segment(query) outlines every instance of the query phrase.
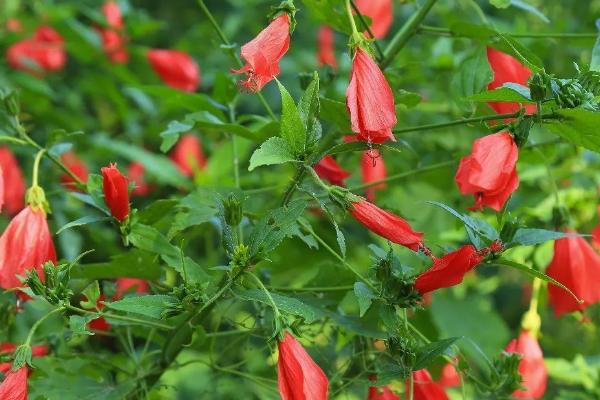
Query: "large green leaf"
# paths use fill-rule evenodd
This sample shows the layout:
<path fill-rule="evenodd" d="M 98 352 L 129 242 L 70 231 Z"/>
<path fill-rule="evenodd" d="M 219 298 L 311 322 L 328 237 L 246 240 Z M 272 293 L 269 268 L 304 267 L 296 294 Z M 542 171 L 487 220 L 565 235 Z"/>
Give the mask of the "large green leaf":
<path fill-rule="evenodd" d="M 279 137 L 273 137 L 261 144 L 261 146 L 256 150 L 255 150 L 251 157 L 248 169 L 250 171 L 254 170 L 256 167 L 266 165 L 273 165 L 296 161 L 295 157 L 292 151 L 289 147 L 289 143 L 284 139 Z"/>
<path fill-rule="evenodd" d="M 284 295 L 271 292 L 270 294 L 280 311 L 288 313 L 303 318 L 308 323 L 312 323 L 323 316 L 321 310 L 303 302 L 302 300 L 289 295 Z M 245 300 L 257 301 L 271 306 L 270 301 L 264 292 L 264 291 L 257 289 L 251 289 L 247 290 L 239 290 L 235 292 L 235 295 Z"/>
<path fill-rule="evenodd" d="M 307 136 L 306 127 L 301 116 L 300 112 L 293 99 L 285 87 L 278 81 L 277 82 L 281 94 L 282 108 L 282 112 L 280 124 L 281 126 L 281 136 L 288 143 L 288 147 L 293 155 L 296 156 L 304 154 L 306 148 Z"/>
<path fill-rule="evenodd" d="M 544 123 L 548 126 L 551 131 L 574 144 L 596 152 L 600 152 L 600 136 L 598 133 L 598 128 L 600 125 L 600 113 L 579 109 L 559 109 L 554 112 L 561 118 L 557 120 L 544 120 Z"/>
<path fill-rule="evenodd" d="M 580 236 L 579 234 L 553 231 L 541 229 L 523 228 L 519 228 L 515 234 L 511 242 L 507 246 L 518 244 L 525 246 L 528 246 L 543 243 L 547 241 L 560 239 L 567 237 L 575 237 Z"/>
<path fill-rule="evenodd" d="M 114 302 L 105 302 L 104 304 L 110 309 L 132 314 L 137 314 L 156 319 L 160 319 L 163 312 L 173 306 L 177 301 L 177 299 L 171 296 L 165 295 L 144 295 L 140 296 L 130 296 Z"/>
<path fill-rule="evenodd" d="M 485 89 L 487 85 L 493 78 L 493 74 L 490 66 L 488 62 L 485 48 L 481 46 L 476 48 L 471 55 L 464 60 L 459 67 L 458 73 L 454 75 L 451 84 L 457 94 L 461 97 L 466 97 L 480 92 Z"/>

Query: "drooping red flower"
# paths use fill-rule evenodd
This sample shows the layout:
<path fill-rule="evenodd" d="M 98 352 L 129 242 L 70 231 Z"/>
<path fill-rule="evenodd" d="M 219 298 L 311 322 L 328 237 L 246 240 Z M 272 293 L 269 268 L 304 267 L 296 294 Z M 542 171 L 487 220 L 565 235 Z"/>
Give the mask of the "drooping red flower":
<path fill-rule="evenodd" d="M 471 245 L 465 245 L 455 251 L 449 253 L 440 258 L 434 258 L 432 267 L 427 270 L 418 276 L 414 285 L 415 289 L 422 295 L 429 292 L 442 288 L 450 287 L 459 284 L 463 279 L 465 274 L 475 267 L 483 260 L 483 256 L 479 254 L 476 248 Z"/>
<path fill-rule="evenodd" d="M 325 374 L 319 366 L 314 362 L 310 356 L 302 346 L 293 336 L 286 332 L 283 340 L 279 342 L 278 347 L 279 351 L 278 370 L 278 385 L 280 394 L 283 400 L 326 400 L 328 397 L 328 380 Z"/>
<path fill-rule="evenodd" d="M 469 209 L 474 210 L 480 209 L 485 206 L 497 211 L 501 210 L 512 193 L 518 188 L 519 180 L 516 169 L 516 164 L 518 157 L 518 148 L 509 132 L 501 132 L 485 136 L 474 141 L 471 155 L 462 158 L 455 176 L 455 180 L 462 194 L 473 194 L 475 198 L 475 204 Z"/>
<path fill-rule="evenodd" d="M 7 289 L 16 288 L 22 286 L 16 275 L 25 276 L 25 271 L 35 269 L 39 275 L 43 264 L 49 261 L 57 262 L 55 249 L 46 219 L 46 213 L 42 210 L 27 206 L 10 222 L 0 238 L 0 287 Z"/>
<path fill-rule="evenodd" d="M 444 387 L 458 387 L 461 383 L 461 379 L 460 375 L 452 363 L 447 362 L 442 369 L 440 378 L 438 383 Z"/>
<path fill-rule="evenodd" d="M 355 3 L 361 14 L 371 17 L 372 23 L 370 28 L 375 38 L 379 39 L 385 36 L 391 27 L 393 20 L 393 4 L 392 0 L 357 0 Z"/>
<path fill-rule="evenodd" d="M 69 151 L 61 155 L 61 160 L 64 165 L 76 176 L 83 182 L 87 182 L 88 176 L 88 170 L 84 162 L 73 152 Z M 61 177 L 61 181 L 63 185 L 72 190 L 77 190 L 76 184 L 74 179 L 69 175 L 65 173 Z"/>
<path fill-rule="evenodd" d="M 413 372 L 413 385 L 414 389 L 413 400 L 448 400 L 449 398 L 442 386 L 433 380 L 429 372 L 425 369 L 421 369 Z M 410 399 L 410 384 L 408 380 L 406 382 L 407 388 L 406 399 Z"/>
<path fill-rule="evenodd" d="M 165 84 L 172 87 L 183 91 L 194 92 L 200 83 L 200 70 L 197 64 L 190 55 L 184 52 L 176 50 L 152 49 L 147 52 L 147 57 L 151 65 L 154 70 Z"/>
<path fill-rule="evenodd" d="M 122 299 L 123 295 L 129 292 L 142 293 L 148 293 L 148 284 L 145 280 L 136 278 L 123 278 L 118 278 L 116 281 L 116 291 L 114 299 Z"/>
<path fill-rule="evenodd" d="M 181 173 L 187 176 L 193 176 L 197 171 L 201 170 L 205 167 L 206 162 L 201 143 L 197 136 L 191 133 L 189 133 L 182 136 L 179 140 L 170 156 L 171 159 L 179 169 Z"/>
<path fill-rule="evenodd" d="M 323 25 L 319 28 L 318 37 L 318 53 L 317 57 L 319 65 L 327 65 L 331 66 L 335 70 L 337 70 L 337 63 L 335 55 L 334 34 L 333 30 L 328 27 Z"/>
<path fill-rule="evenodd" d="M 123 32 L 123 19 L 120 8 L 115 1 L 109 0 L 102 7 L 102 12 L 106 20 L 108 27 L 99 30 L 104 50 L 113 63 L 126 63 L 129 58 L 129 54 L 125 46 L 126 41 Z"/>
<path fill-rule="evenodd" d="M 327 155 L 316 164 L 315 163 L 314 169 L 318 176 L 322 179 L 326 180 L 334 185 L 340 186 L 344 186 L 344 179 L 350 176 L 350 173 L 342 168 L 331 155 Z"/>
<path fill-rule="evenodd" d="M 151 191 L 151 185 L 146 182 L 145 177 L 145 167 L 141 163 L 133 161 L 128 168 L 127 176 L 129 180 L 135 183 L 135 188 L 131 191 L 132 196 L 144 196 L 148 195 Z"/>
<path fill-rule="evenodd" d="M 353 59 L 350 82 L 346 92 L 346 105 L 351 118 L 352 131 L 356 133 L 360 140 L 377 143 L 395 139 L 392 133 L 392 127 L 397 123 L 393 93 L 385 77 L 378 66 L 368 53 L 358 47 Z"/>
<path fill-rule="evenodd" d="M 493 72 L 493 79 L 488 85 L 488 90 L 496 89 L 506 83 L 516 83 L 527 87 L 528 80 L 532 74 L 531 70 L 522 64 L 516 59 L 509 55 L 497 50 L 487 47 L 487 55 L 488 61 Z M 488 105 L 495 111 L 500 114 L 517 112 L 520 108 L 520 104 L 515 102 L 489 102 Z M 527 104 L 525 107 L 526 113 L 531 114 L 537 110 L 535 104 Z"/>
<path fill-rule="evenodd" d="M 536 338 L 527 331 L 522 331 L 517 339 L 513 339 L 507 346 L 505 351 L 509 353 L 517 353 L 523 357 L 520 361 L 518 370 L 522 378 L 522 385 L 526 390 L 516 390 L 511 396 L 518 398 L 536 399 L 542 398 L 545 392 L 547 383 L 548 375 L 544 360 L 542 351 Z"/>
<path fill-rule="evenodd" d="M 49 347 L 46 345 L 32 345 L 31 348 L 33 357 L 39 357 L 46 356 L 49 351 Z M 0 343 L 0 354 L 8 354 L 13 353 L 16 349 L 18 345 L 11 343 Z M 5 362 L 0 364 L 0 373 L 5 374 L 11 369 L 11 362 Z"/>
<path fill-rule="evenodd" d="M 66 54 L 62 37 L 53 28 L 46 26 L 40 26 L 36 31 L 33 37 L 19 41 L 8 48 L 6 55 L 8 62 L 13 68 L 26 71 L 35 74 L 46 71 L 56 71 L 62 69 L 66 62 Z"/>
<path fill-rule="evenodd" d="M 554 243 L 554 254 L 551 262 L 546 270 L 546 274 L 570 289 L 583 303 L 579 304 L 571 295 L 559 287 L 548 284 L 549 302 L 553 309 L 556 316 L 575 311 L 582 311 L 589 306 L 600 301 L 600 286 L 597 279 L 600 274 L 600 257 L 582 237 L 575 236 L 558 239 Z M 566 232 L 575 233 L 571 229 Z"/>
<path fill-rule="evenodd" d="M 114 216 L 120 223 L 128 217 L 130 209 L 129 202 L 128 181 L 126 177 L 121 174 L 116 165 L 111 163 L 109 167 L 103 167 L 101 170 L 103 177 L 103 190 L 105 198 L 105 201 L 111 212 L 112 216 Z"/>
<path fill-rule="evenodd" d="M 377 149 L 371 149 L 363 152 L 361 160 L 361 164 L 362 180 L 364 184 L 370 184 L 368 183 L 379 181 L 386 178 L 386 167 L 382 156 Z M 375 192 L 386 187 L 385 183 L 380 183 L 376 185 L 366 188 L 366 197 L 368 201 L 373 202 L 375 201 Z"/>
<path fill-rule="evenodd" d="M 386 385 L 381 387 L 375 387 L 371 386 L 368 391 L 367 400 L 400 400 L 400 398 L 392 392 L 390 388 Z"/>
<path fill-rule="evenodd" d="M 414 251 L 417 251 L 422 245 L 423 232 L 414 231 L 406 221 L 400 217 L 384 210 L 365 200 L 366 199 L 362 199 L 352 203 L 352 207 L 349 211 L 358 221 L 372 232 L 393 242 L 404 246 Z"/>
<path fill-rule="evenodd" d="M 15 215 L 24 208 L 24 198 L 26 187 L 25 181 L 21 170 L 16 159 L 12 153 L 7 147 L 1 146 L 0 149 L 0 168 L 2 171 L 2 175 L 5 189 L 3 198 L 4 202 L 4 210 L 10 215 Z"/>
<path fill-rule="evenodd" d="M 27 378 L 28 376 L 28 369 L 26 365 L 24 365 L 16 371 L 9 370 L 0 386 L 0 399 L 5 400 L 27 400 L 28 394 Z"/>
<path fill-rule="evenodd" d="M 286 12 L 275 18 L 275 19 L 251 41 L 242 46 L 241 51 L 241 57 L 247 62 L 244 66 L 238 70 L 232 70 L 232 72 L 237 74 L 246 73 L 247 76 L 245 80 L 240 81 L 240 84 L 249 91 L 256 92 L 260 91 L 264 86 L 278 75 L 280 71 L 279 62 L 288 50 L 290 41 L 290 19 Z"/>

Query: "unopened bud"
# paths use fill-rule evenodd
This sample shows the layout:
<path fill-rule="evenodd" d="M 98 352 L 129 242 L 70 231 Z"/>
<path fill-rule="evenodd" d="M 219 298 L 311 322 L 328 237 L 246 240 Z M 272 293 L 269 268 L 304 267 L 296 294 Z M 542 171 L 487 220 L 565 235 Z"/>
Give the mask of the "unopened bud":
<path fill-rule="evenodd" d="M 243 211 L 242 200 L 238 199 L 232 192 L 227 199 L 223 201 L 224 209 L 225 220 L 227 224 L 233 227 L 238 226 L 241 222 L 243 215 Z"/>

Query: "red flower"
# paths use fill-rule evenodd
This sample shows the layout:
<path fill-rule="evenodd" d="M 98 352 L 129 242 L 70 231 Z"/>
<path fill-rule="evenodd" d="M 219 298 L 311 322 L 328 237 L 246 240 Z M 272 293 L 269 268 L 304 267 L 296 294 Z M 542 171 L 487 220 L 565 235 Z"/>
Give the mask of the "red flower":
<path fill-rule="evenodd" d="M 16 371 L 9 370 L 0 386 L 0 399 L 5 400 L 27 400 L 28 394 L 27 380 L 28 374 L 28 369 L 26 365 L 24 365 Z"/>
<path fill-rule="evenodd" d="M 16 43 L 9 47 L 6 54 L 9 63 L 13 68 L 35 73 L 42 71 L 54 71 L 62 69 L 66 62 L 66 55 L 62 38 L 56 31 L 49 27 L 45 26 L 41 26 L 36 31 L 33 37 Z"/>
<path fill-rule="evenodd" d="M 3 173 L 1 167 L 0 168 L 0 213 L 2 210 L 2 206 L 3 208 L 5 194 L 4 193 L 5 189 L 4 188 L 4 182 Z"/>
<path fill-rule="evenodd" d="M 69 151 L 61 155 L 61 160 L 66 167 L 83 182 L 87 182 L 88 176 L 88 172 L 87 168 L 85 164 L 80 158 L 76 156 L 74 152 Z M 65 173 L 61 176 L 61 180 L 62 184 L 72 190 L 76 190 L 75 180 L 69 175 Z"/>
<path fill-rule="evenodd" d="M 531 70 L 522 64 L 515 58 L 500 51 L 487 47 L 487 58 L 493 73 L 494 78 L 488 85 L 488 91 L 500 87 L 506 83 L 516 83 L 527 87 L 528 80 L 532 74 Z M 520 108 L 519 103 L 511 102 L 491 102 L 487 104 L 495 111 L 500 114 L 517 112 Z M 526 113 L 531 114 L 536 111 L 536 106 L 528 103 L 525 107 Z"/>
<path fill-rule="evenodd" d="M 522 331 L 517 339 L 513 339 L 507 346 L 505 351 L 509 353 L 516 353 L 522 356 L 518 369 L 523 381 L 522 385 L 526 390 L 517 390 L 511 396 L 519 398 L 535 399 L 542 398 L 545 392 L 548 376 L 547 370 L 544 363 L 543 353 L 536 338 L 526 331 Z"/>
<path fill-rule="evenodd" d="M 335 56 L 334 33 L 332 29 L 326 26 L 322 26 L 319 28 L 318 39 L 318 61 L 320 65 L 327 65 L 331 66 L 335 70 L 337 70 L 337 62 Z"/>
<path fill-rule="evenodd" d="M 129 203 L 128 182 L 127 178 L 118 170 L 116 164 L 110 164 L 109 168 L 104 166 L 101 170 L 103 177 L 103 190 L 105 198 L 105 201 L 112 214 L 120 223 L 128 217 L 130 209 Z"/>
<path fill-rule="evenodd" d="M 123 35 L 123 20 L 121 12 L 117 3 L 111 0 L 108 0 L 102 7 L 102 12 L 107 22 L 108 28 L 98 29 L 102 40 L 103 47 L 110 60 L 114 63 L 125 63 L 129 60 L 129 55 L 125 47 L 125 39 Z"/>
<path fill-rule="evenodd" d="M 406 221 L 400 217 L 391 213 L 381 209 L 364 199 L 359 200 L 361 201 L 353 202 L 350 211 L 354 217 L 362 224 L 374 233 L 387 239 L 393 242 L 404 246 L 414 251 L 418 251 L 422 244 L 423 233 L 414 231 Z"/>
<path fill-rule="evenodd" d="M 393 4 L 392 0 L 357 0 L 355 3 L 361 14 L 365 15 L 371 18 L 372 22 L 370 29 L 374 36 L 379 39 L 386 35 L 393 22 Z"/>
<path fill-rule="evenodd" d="M 374 149 L 371 149 L 363 152 L 361 160 L 362 180 L 364 184 L 367 184 L 381 180 L 386 178 L 386 167 L 383 158 L 378 150 Z M 366 197 L 368 201 L 373 202 L 375 201 L 375 192 L 386 187 L 385 183 L 381 183 L 376 185 L 368 187 L 366 190 Z"/>
<path fill-rule="evenodd" d="M 123 295 L 129 292 L 142 293 L 148 293 L 148 284 L 145 280 L 141 279 L 133 278 L 118 278 L 116 281 L 116 291 L 114 299 L 119 299 L 123 297 Z"/>
<path fill-rule="evenodd" d="M 453 252 L 448 253 L 441 258 L 434 258 L 432 267 L 419 275 L 416 280 L 414 286 L 421 295 L 442 288 L 454 286 L 462 282 L 464 275 L 480 263 L 484 259 L 472 245 L 466 245 Z"/>
<path fill-rule="evenodd" d="M 429 373 L 425 368 L 417 371 L 413 372 L 414 390 L 413 400 L 447 400 L 449 399 L 442 386 L 434 381 Z M 406 382 L 407 388 L 406 399 L 410 399 L 410 384 L 408 380 Z"/>
<path fill-rule="evenodd" d="M 188 54 L 181 51 L 173 50 L 152 49 L 147 52 L 148 59 L 153 69 L 160 77 L 165 84 L 174 88 L 189 92 L 194 92 L 197 88 L 200 82 L 200 70 L 197 64 Z"/>
<path fill-rule="evenodd" d="M 445 387 L 455 387 L 460 386 L 461 382 L 461 378 L 454 365 L 448 362 L 444 366 L 441 372 L 441 376 L 438 383 Z"/>
<path fill-rule="evenodd" d="M 334 185 L 340 186 L 344 186 L 344 179 L 350 176 L 350 173 L 343 169 L 336 161 L 331 155 L 327 155 L 317 163 L 314 167 L 314 169 L 318 176 Z"/>
<path fill-rule="evenodd" d="M 24 208 L 24 198 L 26 187 L 25 181 L 22 173 L 17 161 L 11 151 L 6 147 L 0 147 L 0 170 L 2 170 L 2 176 L 5 190 L 3 200 L 5 210 L 7 211 L 9 215 L 15 215 Z"/>
<path fill-rule="evenodd" d="M 309 355 L 301 345 L 293 336 L 286 332 L 283 340 L 279 342 L 278 381 L 279 392 L 283 400 L 326 400 L 328 396 L 328 380 L 326 376 L 319 366 L 313 361 Z"/>
<path fill-rule="evenodd" d="M 387 385 L 382 387 L 372 387 L 374 386 L 369 387 L 368 393 L 367 400 L 400 400 L 400 398 L 391 391 Z"/>
<path fill-rule="evenodd" d="M 290 39 L 290 21 L 287 13 L 284 13 L 275 19 L 251 41 L 242 46 L 241 51 L 241 57 L 247 62 L 241 69 L 231 71 L 236 74 L 247 73 L 247 79 L 240 81 L 241 85 L 250 91 L 257 92 L 261 90 L 265 85 L 280 73 L 279 62 L 288 50 Z"/>
<path fill-rule="evenodd" d="M 133 161 L 129 166 L 127 175 L 129 180 L 135 183 L 135 188 L 131 191 L 132 196 L 145 196 L 149 194 L 152 189 L 150 185 L 146 182 L 145 177 L 145 167 L 141 163 Z"/>
<path fill-rule="evenodd" d="M 46 213 L 42 210 L 36 210 L 27 205 L 9 224 L 0 238 L 0 287 L 7 289 L 16 288 L 22 286 L 16 275 L 25 276 L 25 271 L 35 269 L 40 273 L 43 264 L 49 261 L 56 262 L 56 253 L 46 219 Z"/>
<path fill-rule="evenodd" d="M 359 139 L 365 141 L 379 143 L 389 140 L 395 140 L 391 129 L 397 123 L 393 93 L 382 72 L 369 54 L 359 48 L 356 52 L 353 59 L 350 82 L 346 92 L 346 105 L 351 117 L 352 131 L 357 133 Z"/>
<path fill-rule="evenodd" d="M 455 176 L 455 180 L 462 194 L 473 194 L 475 198 L 475 204 L 469 209 L 473 210 L 480 209 L 486 206 L 499 212 L 510 196 L 517 188 L 519 184 L 519 180 L 516 170 L 516 164 L 518 157 L 518 149 L 511 135 L 507 132 L 500 132 L 477 139 L 474 143 L 471 154 L 462 158 Z"/>
<path fill-rule="evenodd" d="M 554 256 L 545 273 L 570 289 L 583 303 L 579 304 L 572 296 L 562 289 L 552 284 L 548 284 L 549 302 L 553 309 L 556 316 L 575 311 L 582 311 L 587 307 L 600 301 L 600 287 L 597 280 L 600 275 L 600 257 L 582 237 L 567 237 L 554 241 Z M 566 232 L 575 232 L 570 229 Z"/>
<path fill-rule="evenodd" d="M 170 156 L 172 160 L 183 175 L 192 176 L 198 171 L 204 169 L 206 162 L 200 140 L 193 133 L 188 133 L 180 138 Z"/>

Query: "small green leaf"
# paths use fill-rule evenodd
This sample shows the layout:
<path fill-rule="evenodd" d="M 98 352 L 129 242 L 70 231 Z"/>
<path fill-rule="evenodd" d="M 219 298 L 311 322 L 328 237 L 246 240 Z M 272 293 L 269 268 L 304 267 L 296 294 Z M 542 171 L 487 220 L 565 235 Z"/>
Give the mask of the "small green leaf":
<path fill-rule="evenodd" d="M 596 41 L 594 46 L 592 50 L 592 54 L 590 64 L 590 70 L 595 71 L 600 71 L 600 36 L 599 36 Z"/>
<path fill-rule="evenodd" d="M 541 229 L 520 228 L 518 229 L 509 245 L 519 244 L 525 246 L 529 246 L 542 243 L 548 241 L 555 240 L 568 237 L 577 237 L 582 235 L 575 233 L 569 233 L 553 231 Z"/>
<path fill-rule="evenodd" d="M 309 324 L 315 321 L 322 316 L 320 310 L 308 304 L 297 298 L 291 296 L 270 292 L 271 295 L 275 303 L 280 311 L 301 317 Z M 270 306 L 270 301 L 264 292 L 258 289 L 242 290 L 235 291 L 235 295 L 245 300 L 256 301 L 266 304 Z"/>
<path fill-rule="evenodd" d="M 313 74 L 313 78 L 300 100 L 298 109 L 299 109 L 301 119 L 307 133 L 307 143 L 310 144 L 315 143 L 321 137 L 321 126 L 318 117 L 320 111 L 319 88 L 319 76 L 316 70 Z"/>
<path fill-rule="evenodd" d="M 66 230 L 70 229 L 74 227 L 82 226 L 93 223 L 105 221 L 110 221 L 111 219 L 110 217 L 104 216 L 87 215 L 72 222 L 70 222 L 65 225 L 59 229 L 56 233 L 57 235 Z"/>
<path fill-rule="evenodd" d="M 486 49 L 483 47 L 478 47 L 471 56 L 467 57 L 461 64 L 457 74 L 454 74 L 451 84 L 457 94 L 461 97 L 467 97 L 480 92 L 485 89 L 487 85 L 493 78 L 493 73 L 487 59 Z"/>
<path fill-rule="evenodd" d="M 497 8 L 508 8 L 511 4 L 511 0 L 489 0 L 490 4 Z"/>
<path fill-rule="evenodd" d="M 94 315 L 86 314 L 85 316 L 73 315 L 69 317 L 69 327 L 74 335 L 94 335 L 94 333 L 88 330 L 88 322 L 101 317 L 98 315 Z"/>
<path fill-rule="evenodd" d="M 105 304 L 109 309 L 130 313 L 137 314 L 156 319 L 160 319 L 163 312 L 177 303 L 177 299 L 171 296 L 165 295 L 143 295 L 141 296 L 131 296 L 115 302 L 106 302 Z"/>
<path fill-rule="evenodd" d="M 286 140 L 289 146 L 288 147 L 294 156 L 305 154 L 304 153 L 306 149 L 307 134 L 306 129 L 299 111 L 295 104 L 294 100 L 284 86 L 278 81 L 277 82 L 281 94 L 282 104 L 282 112 L 280 124 L 281 126 L 281 137 Z"/>
<path fill-rule="evenodd" d="M 261 146 L 251 155 L 250 164 L 248 170 L 252 172 L 256 167 L 264 165 L 271 165 L 280 164 L 288 162 L 292 162 L 296 160 L 291 150 L 290 150 L 288 142 L 282 138 L 278 137 L 273 137 L 261 144 Z"/>
<path fill-rule="evenodd" d="M 505 85 L 499 88 L 483 92 L 470 95 L 466 99 L 470 101 L 477 102 L 507 102 L 530 103 L 534 103 L 527 97 L 523 96 L 523 93 L 515 90 L 512 88 Z"/>
<path fill-rule="evenodd" d="M 600 135 L 598 135 L 598 128 L 600 125 L 600 113 L 579 109 L 559 109 L 554 111 L 562 118 L 555 120 L 545 120 L 544 123 L 554 133 L 574 144 L 588 149 L 600 153 Z"/>
<path fill-rule="evenodd" d="M 377 297 L 372 291 L 365 283 L 361 282 L 356 282 L 354 285 L 354 293 L 359 303 L 360 317 L 363 317 L 368 310 L 371 306 L 373 299 L 376 299 Z"/>
<path fill-rule="evenodd" d="M 173 145 L 175 145 L 179 138 L 180 134 L 187 132 L 194 128 L 192 124 L 182 123 L 178 121 L 171 121 L 168 125 L 166 130 L 160 133 L 160 137 L 162 138 L 162 142 L 160 146 L 160 150 L 165 153 L 171 149 Z"/>
<path fill-rule="evenodd" d="M 427 201 L 426 203 L 434 205 L 443 209 L 450 213 L 460 220 L 470 229 L 475 233 L 488 239 L 491 241 L 497 240 L 499 236 L 498 232 L 490 225 L 485 221 L 476 219 L 460 213 L 445 204 L 434 201 Z"/>
<path fill-rule="evenodd" d="M 96 309 L 97 302 L 100 297 L 100 288 L 98 283 L 99 282 L 95 280 L 85 288 L 82 292 L 86 299 L 80 302 L 82 308 L 87 309 Z"/>
<path fill-rule="evenodd" d="M 453 337 L 438 341 L 429 343 L 418 349 L 416 357 L 416 361 L 414 367 L 413 365 L 413 370 L 419 370 L 428 367 L 431 362 L 436 358 L 440 356 L 445 355 L 447 351 L 456 341 L 460 339 L 459 337 Z"/>

